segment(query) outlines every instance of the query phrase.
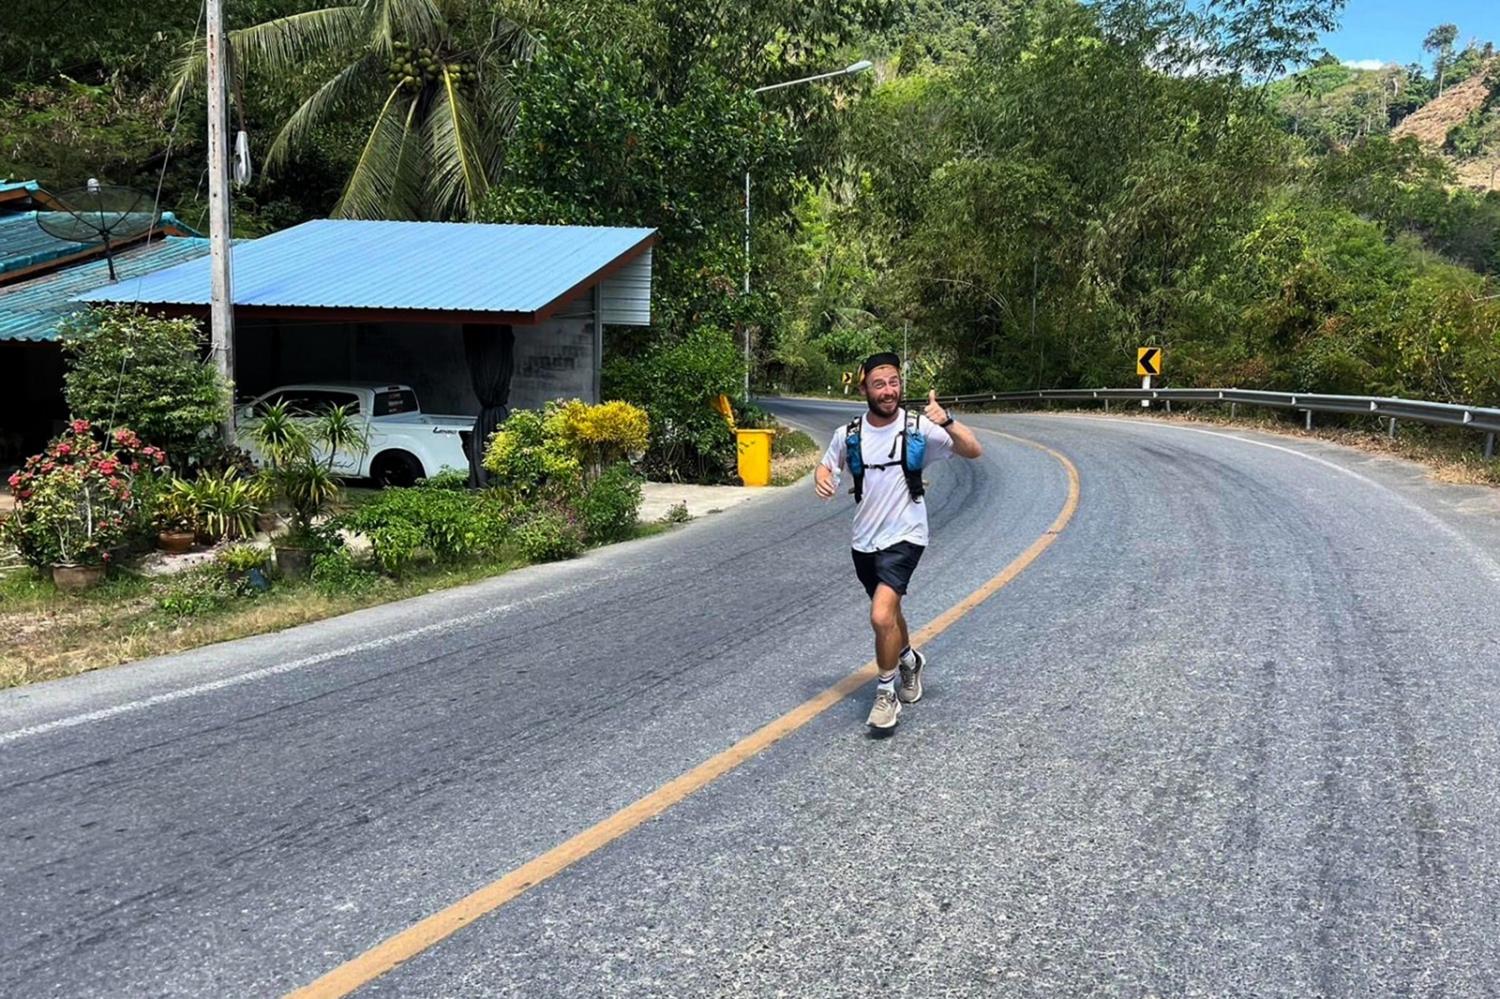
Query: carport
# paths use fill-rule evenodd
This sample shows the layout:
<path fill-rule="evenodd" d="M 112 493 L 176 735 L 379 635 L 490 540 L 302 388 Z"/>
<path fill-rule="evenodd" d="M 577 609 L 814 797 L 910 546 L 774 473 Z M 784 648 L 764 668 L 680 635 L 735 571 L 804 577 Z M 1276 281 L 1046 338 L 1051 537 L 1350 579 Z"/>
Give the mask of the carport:
<path fill-rule="evenodd" d="M 302 382 L 377 381 L 412 385 L 425 411 L 477 417 L 475 439 L 482 442 L 512 408 L 535 408 L 549 400 L 573 397 L 599 402 L 604 325 L 649 325 L 654 229 L 396 221 L 317 220 L 234 246 L 232 285 L 236 329 L 233 374 L 238 396 L 248 397 L 283 384 Z M 77 301 L 138 303 L 154 312 L 209 318 L 210 271 L 206 257 L 78 296 Z"/>

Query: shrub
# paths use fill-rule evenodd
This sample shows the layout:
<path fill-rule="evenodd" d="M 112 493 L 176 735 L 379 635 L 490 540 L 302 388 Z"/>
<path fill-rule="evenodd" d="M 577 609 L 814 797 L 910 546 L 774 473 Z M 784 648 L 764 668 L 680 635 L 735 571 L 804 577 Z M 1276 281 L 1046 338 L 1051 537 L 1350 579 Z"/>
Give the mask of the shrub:
<path fill-rule="evenodd" d="M 156 477 L 166 458 L 160 449 L 144 446 L 132 431 L 121 428 L 108 435 L 108 446 L 100 442 L 88 420 L 78 419 L 41 454 L 29 457 L 22 468 L 8 479 L 17 506 L 4 525 L 4 534 L 32 566 L 94 564 L 109 560 L 109 551 L 139 530 L 148 513 L 138 494 L 138 487 Z"/>
<path fill-rule="evenodd" d="M 214 563 L 226 573 L 246 573 L 254 569 L 266 569 L 269 559 L 269 551 L 254 544 L 237 544 L 226 547 L 215 555 Z"/>
<path fill-rule="evenodd" d="M 59 334 L 68 369 L 64 380 L 67 405 L 75 416 L 106 427 L 131 426 L 146 442 L 163 448 L 178 471 L 218 450 L 216 428 L 228 411 L 230 391 L 213 367 L 200 360 L 204 337 L 197 320 L 154 317 L 130 307 L 94 308 L 63 321 Z"/>
<path fill-rule="evenodd" d="M 383 490 L 367 503 L 336 519 L 336 526 L 362 534 L 371 542 L 375 558 L 385 572 L 396 575 L 424 551 L 441 561 L 452 561 L 494 550 L 505 539 L 506 527 L 503 510 L 480 494 L 427 485 L 403 489 L 395 488 Z"/>
<path fill-rule="evenodd" d="M 533 562 L 546 562 L 576 557 L 585 546 L 583 529 L 571 512 L 556 504 L 546 504 L 537 509 L 524 519 L 515 529 L 515 541 L 527 560 Z"/>
<path fill-rule="evenodd" d="M 609 467 L 587 488 L 576 504 L 588 541 L 595 543 L 608 543 L 628 538 L 636 524 L 642 497 L 641 478 L 627 462 L 617 462 Z"/>
<path fill-rule="evenodd" d="M 638 459 L 648 448 L 650 427 L 649 415 L 641 408 L 619 400 L 591 406 L 578 400 L 571 400 L 560 407 L 562 432 L 582 461 L 589 479 L 596 478 L 608 467 L 618 462 Z"/>
<path fill-rule="evenodd" d="M 292 527 L 284 541 L 290 546 L 309 546 L 309 538 L 314 532 L 313 522 L 339 495 L 342 484 L 331 468 L 339 451 L 358 452 L 367 447 L 367 439 L 361 426 L 345 407 L 333 407 L 309 420 L 278 403 L 262 407 L 249 432 L 250 439 L 268 464 L 263 479 L 266 495 L 280 499 L 292 513 Z"/>
<path fill-rule="evenodd" d="M 639 358 L 617 358 L 605 367 L 610 393 L 646 409 L 651 431 L 644 466 L 652 477 L 722 482 L 732 473 L 736 455 L 733 433 L 712 406 L 716 396 L 738 394 L 744 364 L 729 333 L 706 325 L 678 340 L 659 343 Z"/>
<path fill-rule="evenodd" d="M 190 487 L 197 516 L 197 527 L 212 539 L 238 539 L 254 535 L 256 518 L 259 511 L 257 483 L 241 477 L 237 470 L 231 468 L 219 473 L 202 472 Z"/>
<path fill-rule="evenodd" d="M 576 489 L 582 478 L 582 462 L 566 431 L 567 420 L 564 406 L 549 402 L 542 412 L 531 410 L 517 410 L 508 417 L 491 437 L 486 447 L 483 465 L 494 476 L 496 485 L 523 497 L 535 496 L 545 487 L 566 490 Z"/>
<path fill-rule="evenodd" d="M 464 490 L 468 488 L 468 473 L 452 469 L 444 469 L 436 474 L 419 481 L 418 485 L 431 489 L 458 490 Z"/>
<path fill-rule="evenodd" d="M 377 574 L 359 565 L 352 554 L 344 547 L 331 552 L 317 554 L 313 557 L 311 576 L 314 587 L 326 596 L 355 595 L 366 593 L 381 582 Z"/>

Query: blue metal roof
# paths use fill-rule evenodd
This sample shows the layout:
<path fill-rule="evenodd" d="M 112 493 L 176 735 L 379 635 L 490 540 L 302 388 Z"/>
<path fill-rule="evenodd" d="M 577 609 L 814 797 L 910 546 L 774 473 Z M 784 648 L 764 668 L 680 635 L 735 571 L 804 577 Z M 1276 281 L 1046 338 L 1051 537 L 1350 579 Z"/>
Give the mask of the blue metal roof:
<path fill-rule="evenodd" d="M 66 218 L 66 213 L 28 211 L 0 213 L 0 275 L 62 258 L 90 252 L 102 253 L 102 245 L 95 243 L 81 243 L 58 238 L 44 231 L 37 222 L 38 215 L 58 215 Z M 161 214 L 157 227 L 189 233 L 193 231 L 178 223 L 171 212 Z M 148 213 L 140 213 L 143 225 L 150 219 Z M 25 186 L 30 190 L 34 185 L 10 185 L 10 187 Z"/>
<path fill-rule="evenodd" d="M 57 339 L 57 326 L 64 317 L 84 307 L 71 300 L 72 296 L 109 284 L 108 262 L 101 258 L 65 268 L 0 288 L 0 340 L 49 341 Z M 168 237 L 150 243 L 131 246 L 114 255 L 116 270 L 123 280 L 206 255 L 209 251 L 208 239 L 184 237 Z"/>
<path fill-rule="evenodd" d="M 612 264 L 648 246 L 654 229 L 396 221 L 316 220 L 234 247 L 233 286 L 235 307 L 390 310 L 534 314 L 547 308 Z M 211 293 L 208 261 L 196 261 L 81 296 L 85 301 L 130 300 L 153 304 L 206 307 Z"/>

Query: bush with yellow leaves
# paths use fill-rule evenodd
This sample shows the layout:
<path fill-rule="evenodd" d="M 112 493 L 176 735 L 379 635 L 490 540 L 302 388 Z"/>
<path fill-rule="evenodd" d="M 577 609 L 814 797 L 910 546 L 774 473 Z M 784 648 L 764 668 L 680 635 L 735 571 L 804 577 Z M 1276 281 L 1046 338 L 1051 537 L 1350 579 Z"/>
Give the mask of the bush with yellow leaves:
<path fill-rule="evenodd" d="M 644 410 L 629 403 L 616 400 L 597 405 L 589 405 L 578 400 L 570 400 L 558 409 L 562 434 L 572 446 L 590 480 L 597 478 L 609 466 L 618 462 L 638 460 L 647 448 L 650 429 L 649 418 Z"/>
<path fill-rule="evenodd" d="M 554 492 L 573 494 L 596 479 L 613 464 L 637 459 L 646 448 L 649 435 L 649 420 L 645 411 L 626 402 L 613 401 L 592 406 L 576 399 L 560 403 L 548 402 L 542 411 L 520 410 L 512 413 L 489 440 L 482 464 L 496 478 L 496 484 L 527 497 L 548 486 Z"/>

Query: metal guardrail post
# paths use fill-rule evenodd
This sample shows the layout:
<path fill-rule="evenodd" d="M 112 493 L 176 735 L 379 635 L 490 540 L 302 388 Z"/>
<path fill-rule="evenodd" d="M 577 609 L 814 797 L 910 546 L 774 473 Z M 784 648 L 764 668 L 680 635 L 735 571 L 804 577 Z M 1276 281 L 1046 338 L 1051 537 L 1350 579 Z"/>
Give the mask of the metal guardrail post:
<path fill-rule="evenodd" d="M 1313 429 L 1313 411 L 1310 409 L 1305 410 L 1305 430 L 1309 432 Z"/>
<path fill-rule="evenodd" d="M 1486 460 L 1492 460 L 1494 455 L 1496 435 L 1493 431 L 1487 433 L 1485 443 L 1484 456 Z"/>

